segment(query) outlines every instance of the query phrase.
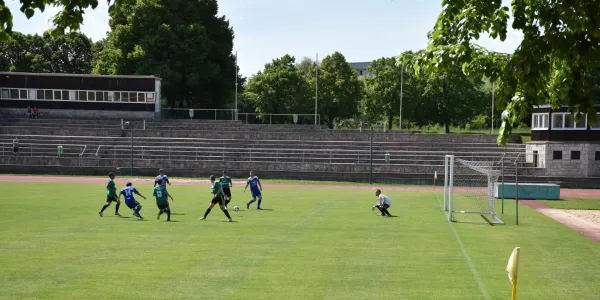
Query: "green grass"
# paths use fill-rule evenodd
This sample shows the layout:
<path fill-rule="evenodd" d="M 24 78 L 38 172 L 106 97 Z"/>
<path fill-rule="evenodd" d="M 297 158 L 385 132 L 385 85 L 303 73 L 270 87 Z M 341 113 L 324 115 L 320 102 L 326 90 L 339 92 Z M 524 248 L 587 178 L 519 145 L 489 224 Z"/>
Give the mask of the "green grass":
<path fill-rule="evenodd" d="M 101 219 L 97 214 L 104 201 L 103 186 L 98 184 L 0 183 L 2 192 L 0 216 L 0 299 L 345 299 L 485 299 L 461 247 L 469 257 L 490 299 L 506 299 L 510 297 L 510 284 L 504 269 L 512 249 L 520 245 L 522 254 L 519 282 L 519 299 L 596 299 L 600 291 L 600 245 L 540 214 L 521 205 L 519 226 L 514 226 L 514 202 L 506 201 L 505 226 L 473 225 L 447 222 L 439 201 L 431 192 L 386 191 L 393 202 L 391 212 L 399 217 L 386 219 L 374 215 L 370 209 L 375 201 L 372 191 L 351 189 L 269 188 L 269 182 L 264 182 L 265 211 L 246 210 L 242 203 L 249 197 L 238 187 L 233 189 L 233 205 L 242 205 L 242 211 L 231 213 L 235 222 L 227 224 L 221 210 L 215 209 L 206 221 L 198 221 L 210 199 L 208 186 L 171 186 L 169 190 L 175 198 L 173 222 L 157 221 L 154 200 L 140 200 L 145 221 L 136 221 L 125 206 L 120 207 L 124 218 L 113 216 L 114 206 L 109 207 Z M 151 185 L 137 187 L 146 196 L 150 195 Z"/>
<path fill-rule="evenodd" d="M 566 198 L 568 199 L 554 200 L 539 200 L 542 202 L 552 208 L 563 209 L 567 209 L 590 210 L 600 210 L 600 199 L 584 198 Z"/>

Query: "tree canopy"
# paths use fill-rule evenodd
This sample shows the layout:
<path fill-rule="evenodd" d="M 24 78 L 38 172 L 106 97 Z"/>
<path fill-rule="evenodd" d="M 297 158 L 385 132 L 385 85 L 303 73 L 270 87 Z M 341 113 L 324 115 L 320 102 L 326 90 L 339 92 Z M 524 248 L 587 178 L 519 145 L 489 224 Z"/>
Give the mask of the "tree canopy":
<path fill-rule="evenodd" d="M 94 66 L 94 72 L 101 74 L 124 74 L 155 75 L 163 78 L 163 95 L 172 107 L 222 108 L 233 102 L 235 85 L 235 59 L 232 52 L 233 46 L 233 30 L 224 16 L 218 16 L 217 0 L 188 1 L 184 0 L 161 1 L 157 0 L 138 0 L 132 3 L 122 3 L 118 10 L 110 11 L 110 24 L 111 30 Z"/>
<path fill-rule="evenodd" d="M 50 36 L 50 33 L 46 32 L 42 35 L 27 35 L 20 33 L 14 32 L 10 39 L 0 44 L 0 70 L 5 71 L 30 72 L 39 73 L 60 73 L 89 74 L 92 69 L 92 62 L 94 55 L 93 44 L 91 40 L 83 34 L 76 32 L 72 32 L 54 37 Z"/>
<path fill-rule="evenodd" d="M 62 8 L 53 18 L 54 27 L 51 31 L 52 36 L 58 36 L 64 33 L 68 29 L 71 31 L 78 31 L 83 21 L 85 10 L 89 8 L 94 9 L 98 6 L 99 0 L 20 0 L 21 5 L 20 10 L 27 18 L 32 18 L 37 11 L 44 11 L 49 6 L 61 7 Z M 7 41 L 12 33 L 13 21 L 13 13 L 6 5 L 4 0 L 0 0 L 0 41 Z M 135 2 L 137 0 L 100 0 L 108 3 L 110 12 L 117 10 L 122 5 Z"/>
<path fill-rule="evenodd" d="M 478 78 L 485 76 L 497 85 L 498 105 L 506 107 L 510 114 L 502 129 L 498 139 L 499 144 L 505 143 L 513 125 L 529 115 L 533 105 L 545 104 L 549 103 L 556 107 L 562 104 L 569 105 L 574 112 L 583 112 L 593 117 L 588 119 L 595 122 L 595 111 L 592 106 L 598 100 L 593 97 L 595 88 L 592 82 L 592 70 L 600 61 L 600 7 L 596 0 L 532 1 L 512 1 L 511 8 L 502 5 L 502 0 L 476 0 L 472 1 L 444 0 L 442 3 L 443 9 L 429 35 L 429 43 L 426 49 L 419 54 L 412 66 L 417 74 L 437 74 L 439 69 L 449 70 L 461 66 L 465 74 Z M 506 40 L 511 11 L 513 15 L 511 28 L 523 32 L 523 41 L 513 54 L 496 53 L 483 48 L 472 42 L 486 34 L 495 39 Z M 400 58 L 398 63 L 407 64 L 405 58 Z"/>

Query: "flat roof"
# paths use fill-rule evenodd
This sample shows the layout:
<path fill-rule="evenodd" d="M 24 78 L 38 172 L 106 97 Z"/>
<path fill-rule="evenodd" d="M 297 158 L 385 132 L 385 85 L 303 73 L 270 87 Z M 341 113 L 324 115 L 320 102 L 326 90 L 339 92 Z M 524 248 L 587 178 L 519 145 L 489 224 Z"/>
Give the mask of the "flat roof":
<path fill-rule="evenodd" d="M 121 78 L 126 79 L 124 78 L 137 79 L 156 79 L 161 80 L 161 78 L 151 75 L 105 75 L 83 74 L 59 73 L 38 73 L 16 72 L 0 72 L 0 75 L 9 75 L 32 76 L 39 76 L 62 77 L 79 77 L 102 78 L 114 78 L 118 79 Z"/>

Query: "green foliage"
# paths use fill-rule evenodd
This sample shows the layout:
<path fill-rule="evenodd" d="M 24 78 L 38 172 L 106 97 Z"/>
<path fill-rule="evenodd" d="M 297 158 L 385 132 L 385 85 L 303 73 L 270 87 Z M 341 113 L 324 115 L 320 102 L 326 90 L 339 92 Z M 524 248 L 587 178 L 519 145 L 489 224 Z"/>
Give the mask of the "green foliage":
<path fill-rule="evenodd" d="M 49 32 L 45 32 L 42 36 L 38 35 L 25 35 L 21 33 L 14 32 L 6 42 L 0 43 L 0 70 L 5 71 L 31 72 L 40 73 L 59 73 L 90 74 L 92 67 L 92 62 L 94 55 L 93 45 L 91 40 L 83 34 L 78 32 L 72 32 L 54 37 L 51 36 Z"/>
<path fill-rule="evenodd" d="M 356 72 L 346 60 L 344 56 L 339 52 L 335 52 L 325 57 L 319 66 L 318 73 L 318 113 L 320 114 L 322 122 L 332 127 L 335 119 L 342 118 L 353 117 L 358 114 L 360 102 L 363 94 L 363 89 Z M 311 80 L 311 84 L 315 83 Z"/>
<path fill-rule="evenodd" d="M 310 88 L 307 82 L 296 66 L 295 57 L 286 55 L 265 65 L 265 69 L 259 72 L 249 80 L 244 97 L 254 108 L 257 113 L 272 113 L 286 114 L 301 113 L 310 111 L 312 101 Z"/>
<path fill-rule="evenodd" d="M 489 128 L 488 121 L 489 123 L 489 117 L 485 115 L 477 115 L 476 117 L 467 124 L 465 129 L 469 130 L 471 129 L 478 130 L 485 129 Z"/>
<path fill-rule="evenodd" d="M 47 6 L 53 6 L 63 8 L 53 18 L 54 27 L 51 31 L 51 36 L 58 37 L 64 34 L 65 30 L 70 29 L 70 31 L 75 32 L 79 30 L 80 26 L 83 22 L 83 16 L 86 9 L 94 9 L 98 6 L 99 0 L 20 0 L 21 5 L 20 10 L 29 20 L 33 16 L 37 10 L 43 12 Z M 0 41 L 4 42 L 8 40 L 12 33 L 13 21 L 13 14 L 5 4 L 5 0 L 0 1 Z M 134 2 L 137 0 L 105 0 L 109 5 L 109 11 L 116 11 L 120 6 Z"/>
<path fill-rule="evenodd" d="M 180 0 L 161 1 L 155 0 L 138 0 L 124 3 L 118 9 L 110 12 L 110 26 L 112 30 L 109 34 L 105 47 L 99 54 L 94 69 L 95 73 L 106 74 L 124 74 L 155 75 L 163 79 L 163 93 L 172 107 L 221 108 L 234 101 L 235 58 L 232 53 L 233 45 L 233 31 L 225 17 L 218 15 L 217 0 L 190 1 Z"/>
<path fill-rule="evenodd" d="M 388 58 L 384 57 L 371 62 L 367 71 L 373 75 L 373 77 L 364 77 L 365 90 L 364 105 L 364 114 L 372 121 L 387 121 L 388 128 L 391 129 L 393 117 L 399 114 L 399 106 L 401 90 L 401 77 L 402 67 L 397 65 L 394 58 L 390 57 Z"/>
<path fill-rule="evenodd" d="M 595 111 L 592 106 L 597 100 L 598 85 L 593 84 L 594 69 L 600 62 L 600 54 L 598 46 L 600 42 L 600 7 L 595 0 L 550 2 L 544 1 L 513 1 L 511 9 L 513 14 L 512 28 L 522 32 L 524 37 L 518 49 L 512 54 L 497 53 L 489 51 L 471 42 L 488 33 L 492 38 L 506 39 L 509 16 L 509 8 L 502 5 L 500 0 L 483 0 L 469 1 L 443 0 L 443 10 L 429 36 L 429 46 L 411 61 L 416 73 L 429 75 L 459 67 L 468 75 L 478 79 L 485 76 L 498 85 L 497 94 L 498 104 L 511 111 L 511 120 L 505 123 L 498 139 L 499 144 L 504 145 L 515 122 L 528 116 L 533 105 L 552 103 L 555 107 L 566 103 L 573 111 L 586 113 L 595 121 Z M 511 101 L 516 96 L 520 98 L 521 104 L 511 105 Z M 404 57 L 398 61 L 405 64 L 408 58 Z"/>

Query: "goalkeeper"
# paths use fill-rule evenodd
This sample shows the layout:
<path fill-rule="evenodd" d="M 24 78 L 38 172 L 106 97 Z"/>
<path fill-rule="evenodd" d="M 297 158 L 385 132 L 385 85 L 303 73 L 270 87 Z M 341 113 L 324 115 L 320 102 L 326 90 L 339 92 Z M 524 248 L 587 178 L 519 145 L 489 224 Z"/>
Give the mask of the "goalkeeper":
<path fill-rule="evenodd" d="M 383 195 L 379 189 L 377 189 L 375 193 L 375 194 L 378 198 L 378 204 L 373 207 L 373 211 L 376 208 L 381 212 L 380 216 L 388 217 L 392 217 L 392 216 L 387 209 L 391 206 L 391 202 L 389 198 L 387 196 Z"/>

